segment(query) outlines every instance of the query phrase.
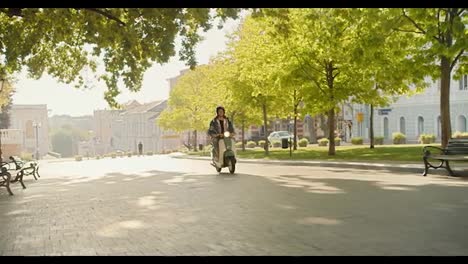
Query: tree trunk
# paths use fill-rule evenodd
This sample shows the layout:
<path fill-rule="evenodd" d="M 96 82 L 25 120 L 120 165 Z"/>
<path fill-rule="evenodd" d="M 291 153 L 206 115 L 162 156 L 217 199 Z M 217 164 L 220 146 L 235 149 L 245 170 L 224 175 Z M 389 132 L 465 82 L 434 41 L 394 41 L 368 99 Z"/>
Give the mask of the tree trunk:
<path fill-rule="evenodd" d="M 446 147 L 451 136 L 451 129 L 450 106 L 450 84 L 451 72 L 449 60 L 445 56 L 441 56 L 441 63 L 440 67 L 441 73 L 440 101 L 441 130 L 441 140 L 442 148 Z"/>
<path fill-rule="evenodd" d="M 264 131 L 265 149 L 265 154 L 268 155 L 269 155 L 269 147 L 268 136 L 268 132 L 267 115 L 266 102 L 263 102 L 262 107 L 264 123 Z"/>
<path fill-rule="evenodd" d="M 317 144 L 317 135 L 315 127 L 316 119 L 316 117 L 311 117 L 310 121 L 309 122 L 309 134 L 311 143 L 315 144 L 316 142 Z"/>
<path fill-rule="evenodd" d="M 294 142 L 293 149 L 296 150 L 297 150 L 297 106 L 295 106 L 294 113 Z"/>
<path fill-rule="evenodd" d="M 192 150 L 191 143 L 192 145 L 191 136 L 191 131 L 188 131 L 188 132 L 187 144 L 190 152 Z"/>
<path fill-rule="evenodd" d="M 334 133 L 335 129 L 335 109 L 333 108 L 331 109 L 330 109 L 328 113 L 328 117 L 329 143 L 329 148 L 328 155 L 331 156 L 335 155 L 335 137 Z"/>
<path fill-rule="evenodd" d="M 196 152 L 198 151 L 197 140 L 197 130 L 194 130 L 194 151 Z"/>
<path fill-rule="evenodd" d="M 245 131 L 245 121 L 243 118 L 242 123 L 242 134 L 241 138 L 242 142 L 242 151 L 245 151 L 245 133 L 244 135 Z"/>
<path fill-rule="evenodd" d="M 370 106 L 370 124 L 369 128 L 370 144 L 370 148 L 373 149 L 374 147 L 374 136 L 373 119 L 374 112 L 373 110 L 374 108 L 372 103 Z"/>
<path fill-rule="evenodd" d="M 323 131 L 325 139 L 329 133 L 328 125 L 326 124 L 328 124 L 326 120 L 325 119 L 325 115 L 323 114 L 321 114 L 319 115 L 320 119 L 320 129 Z"/>

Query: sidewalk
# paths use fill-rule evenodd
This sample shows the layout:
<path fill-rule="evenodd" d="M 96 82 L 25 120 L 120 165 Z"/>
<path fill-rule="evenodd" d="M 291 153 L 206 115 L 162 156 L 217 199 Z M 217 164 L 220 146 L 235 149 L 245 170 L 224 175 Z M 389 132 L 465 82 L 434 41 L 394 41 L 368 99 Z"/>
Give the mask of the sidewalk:
<path fill-rule="evenodd" d="M 402 172 L 422 174 L 424 170 L 424 165 L 422 161 L 419 163 L 406 163 L 390 161 L 389 163 L 369 162 L 332 161 L 318 160 L 279 160 L 257 159 L 238 159 L 239 163 L 267 164 L 289 166 L 318 166 L 323 167 L 346 168 L 369 170 L 386 170 L 396 172 Z M 172 157 L 183 159 L 208 160 L 212 159 L 210 157 L 196 156 L 181 154 Z M 452 166 L 452 168 L 457 175 L 468 176 L 468 166 Z M 448 176 L 448 172 L 444 169 L 430 169 L 428 175 L 437 175 Z"/>

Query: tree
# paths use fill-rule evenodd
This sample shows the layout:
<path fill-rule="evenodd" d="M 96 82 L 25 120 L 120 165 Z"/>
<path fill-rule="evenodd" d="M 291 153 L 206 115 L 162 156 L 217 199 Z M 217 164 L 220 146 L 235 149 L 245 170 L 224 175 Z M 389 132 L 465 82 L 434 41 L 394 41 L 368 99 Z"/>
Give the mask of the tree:
<path fill-rule="evenodd" d="M 426 73 L 435 79 L 440 77 L 440 106 L 442 147 L 446 147 L 451 136 L 450 103 L 450 84 L 452 72 L 455 69 L 455 77 L 459 78 L 468 72 L 468 56 L 465 54 L 468 47 L 468 36 L 467 31 L 468 17 L 466 8 L 412 8 L 408 9 L 393 10 L 392 16 L 399 18 L 398 23 L 394 23 L 394 30 L 406 33 L 406 36 L 414 38 L 415 42 L 418 44 L 418 48 L 411 54 L 417 61 L 418 65 L 425 65 L 427 69 Z"/>
<path fill-rule="evenodd" d="M 51 139 L 52 147 L 54 151 L 59 153 L 64 157 L 71 157 L 73 154 L 73 137 L 70 130 L 62 129 L 60 129 L 52 135 Z"/>
<path fill-rule="evenodd" d="M 0 129 L 8 129 L 10 126 L 10 112 L 12 104 L 12 100 L 10 99 L 6 105 L 1 106 L 0 111 Z"/>
<path fill-rule="evenodd" d="M 289 9 L 285 10 L 266 10 L 265 14 L 272 18 L 271 21 L 278 35 L 282 36 L 281 41 L 286 41 L 289 51 L 293 54 L 291 66 L 295 68 L 295 73 L 300 73 L 299 77 L 312 88 L 305 99 L 305 107 L 309 109 L 311 113 L 327 113 L 328 121 L 329 155 L 335 155 L 335 114 L 339 105 L 350 97 L 358 94 L 368 88 L 362 70 L 353 63 L 350 56 L 356 45 L 356 24 L 347 19 L 352 10 L 346 9 Z"/>
<path fill-rule="evenodd" d="M 18 72 L 23 68 L 27 69 L 31 77 L 39 79 L 45 72 L 65 83 L 72 83 L 81 88 L 84 84 L 83 76 L 86 71 L 91 71 L 104 81 L 107 87 L 104 97 L 111 107 L 118 107 L 115 97 L 119 94 L 122 84 L 131 91 L 137 91 L 141 88 L 143 75 L 153 63 L 166 63 L 175 53 L 175 38 L 179 35 L 182 39 L 182 49 L 179 56 L 193 68 L 196 64 L 194 47 L 201 39 L 199 30 L 206 31 L 211 28 L 214 18 L 220 18 L 222 22 L 229 18 L 236 18 L 240 9 L 234 8 L 219 8 L 215 9 L 203 8 L 0 8 L 0 48 L 1 52 L 0 69 L 10 73 Z M 100 73 L 97 62 L 101 59 L 104 63 L 104 73 Z"/>
<path fill-rule="evenodd" d="M 225 106 L 228 117 L 231 117 L 232 122 L 236 130 L 241 129 L 241 134 L 242 150 L 245 151 L 245 128 L 249 125 L 261 123 L 261 117 L 260 113 L 253 104 L 249 103 L 251 100 L 251 94 L 244 92 L 250 88 L 238 78 L 240 72 L 239 65 L 232 62 L 235 60 L 227 53 L 219 53 L 211 62 L 213 65 L 212 70 L 207 78 L 211 79 L 214 86 L 213 90 L 225 93 L 220 103 Z"/>
<path fill-rule="evenodd" d="M 195 151 L 197 144 L 197 131 L 206 131 L 210 120 L 215 115 L 214 110 L 218 104 L 222 101 L 224 94 L 223 90 L 214 89 L 212 79 L 208 78 L 212 65 L 201 65 L 181 77 L 171 92 L 168 104 L 168 109 L 162 113 L 158 121 L 160 126 L 166 129 L 171 129 L 177 131 L 185 131 L 189 129 L 194 131 L 194 139 Z"/>
<path fill-rule="evenodd" d="M 353 97 L 354 101 L 370 105 L 370 124 L 369 128 L 370 142 L 370 148 L 374 148 L 374 133 L 373 118 L 375 106 L 384 106 L 388 105 L 398 96 L 406 94 L 410 94 L 422 91 L 427 85 L 424 79 L 427 70 L 424 66 L 420 67 L 414 67 L 416 62 L 413 57 L 408 55 L 418 48 L 414 43 L 412 38 L 408 38 L 405 33 L 393 30 L 395 23 L 397 23 L 399 18 L 388 18 L 389 10 L 383 9 L 354 9 L 348 18 L 352 22 L 357 24 L 357 31 L 358 41 L 352 56 L 354 62 L 361 68 L 368 80 L 367 85 L 369 88 Z"/>
<path fill-rule="evenodd" d="M 266 27 L 251 17 L 247 17 L 241 27 L 235 34 L 233 39 L 230 43 L 230 53 L 233 59 L 233 63 L 239 70 L 238 78 L 244 84 L 235 92 L 247 99 L 244 102 L 260 107 L 263 117 L 265 148 L 265 154 L 269 155 L 268 128 L 268 113 L 276 113 L 280 111 L 278 105 L 280 93 L 279 94 L 278 76 L 280 67 L 278 54 L 282 52 L 279 45 L 275 45 L 274 39 L 266 33 Z"/>

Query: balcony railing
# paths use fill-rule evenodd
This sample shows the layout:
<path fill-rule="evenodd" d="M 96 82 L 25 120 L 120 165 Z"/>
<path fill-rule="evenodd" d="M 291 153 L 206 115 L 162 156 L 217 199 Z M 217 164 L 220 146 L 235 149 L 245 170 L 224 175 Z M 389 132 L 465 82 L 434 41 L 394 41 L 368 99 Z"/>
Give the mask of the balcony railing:
<path fill-rule="evenodd" d="M 1 139 L 1 143 L 2 145 L 11 144 L 22 144 L 23 140 L 23 131 L 19 129 L 1 129 L 0 132 Z"/>

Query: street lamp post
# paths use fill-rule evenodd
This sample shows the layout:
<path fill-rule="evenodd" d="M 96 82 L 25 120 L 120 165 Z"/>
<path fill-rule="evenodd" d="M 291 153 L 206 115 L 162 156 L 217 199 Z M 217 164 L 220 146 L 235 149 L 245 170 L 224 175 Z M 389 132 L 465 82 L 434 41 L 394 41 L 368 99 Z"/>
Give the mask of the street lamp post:
<path fill-rule="evenodd" d="M 39 122 L 34 122 L 33 125 L 34 129 L 35 127 L 36 137 L 36 160 L 39 160 L 39 143 L 38 134 L 38 130 L 41 126 L 41 123 Z"/>

